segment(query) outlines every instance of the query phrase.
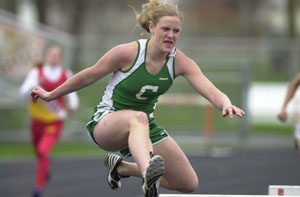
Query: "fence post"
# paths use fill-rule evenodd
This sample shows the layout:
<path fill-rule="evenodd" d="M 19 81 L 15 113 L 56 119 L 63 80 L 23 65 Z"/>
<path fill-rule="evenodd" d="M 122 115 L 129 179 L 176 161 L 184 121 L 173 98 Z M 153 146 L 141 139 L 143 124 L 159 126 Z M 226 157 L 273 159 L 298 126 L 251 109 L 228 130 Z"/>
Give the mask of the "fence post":
<path fill-rule="evenodd" d="M 211 104 L 207 104 L 205 105 L 204 114 L 204 134 L 205 138 L 209 140 L 213 137 L 214 133 L 213 134 L 214 126 L 214 110 L 212 105 Z"/>

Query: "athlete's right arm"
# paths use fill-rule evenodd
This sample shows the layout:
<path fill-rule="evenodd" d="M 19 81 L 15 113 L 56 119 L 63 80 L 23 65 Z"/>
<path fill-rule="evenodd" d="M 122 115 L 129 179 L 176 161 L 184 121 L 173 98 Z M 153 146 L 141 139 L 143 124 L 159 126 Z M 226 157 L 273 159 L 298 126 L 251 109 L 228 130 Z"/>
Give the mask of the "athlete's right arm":
<path fill-rule="evenodd" d="M 280 113 L 278 115 L 279 120 L 284 121 L 288 120 L 287 119 L 287 107 L 290 101 L 294 96 L 295 93 L 297 89 L 300 84 L 300 73 L 296 75 L 289 85 L 287 89 L 286 95 L 284 99 L 284 101 L 282 105 Z"/>
<path fill-rule="evenodd" d="M 35 68 L 33 68 L 27 75 L 20 88 L 19 89 L 19 94 L 22 99 L 28 99 L 28 96 L 33 88 L 38 85 L 38 70 Z"/>
<path fill-rule="evenodd" d="M 38 86 L 34 88 L 31 92 L 31 98 L 34 103 L 38 98 L 48 101 L 52 100 L 65 95 L 83 88 L 97 81 L 105 76 L 110 73 L 118 70 L 128 66 L 128 65 L 132 64 L 136 56 L 137 46 L 136 42 L 132 42 L 127 44 L 119 45 L 113 48 L 109 51 L 103 56 L 92 66 L 81 71 L 74 75 L 59 87 L 50 92 L 44 90 Z"/>

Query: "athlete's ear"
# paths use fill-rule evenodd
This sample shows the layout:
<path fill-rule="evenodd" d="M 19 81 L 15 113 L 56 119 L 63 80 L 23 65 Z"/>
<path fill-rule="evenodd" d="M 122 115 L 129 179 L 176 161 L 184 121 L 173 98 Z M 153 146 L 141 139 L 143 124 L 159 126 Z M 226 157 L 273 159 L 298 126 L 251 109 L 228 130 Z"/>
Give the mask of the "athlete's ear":
<path fill-rule="evenodd" d="M 149 31 L 152 36 L 154 32 L 154 27 L 155 27 L 152 21 L 151 22 L 150 20 L 149 24 L 148 28 L 149 26 Z"/>

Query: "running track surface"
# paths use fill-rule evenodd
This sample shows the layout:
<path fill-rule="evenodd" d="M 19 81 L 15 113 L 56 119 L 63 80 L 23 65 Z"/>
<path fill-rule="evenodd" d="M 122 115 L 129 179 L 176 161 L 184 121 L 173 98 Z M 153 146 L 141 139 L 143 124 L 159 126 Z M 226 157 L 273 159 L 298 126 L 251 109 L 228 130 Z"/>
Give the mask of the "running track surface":
<path fill-rule="evenodd" d="M 268 195 L 268 185 L 300 185 L 300 156 L 294 152 L 293 148 L 285 148 L 241 150 L 234 151 L 230 156 L 215 158 L 193 154 L 187 154 L 199 178 L 199 187 L 195 193 L 202 194 L 235 194 L 264 195 Z M 45 190 L 43 197 L 93 197 L 97 196 L 106 197 L 142 197 L 141 179 L 132 177 L 123 180 L 121 189 L 117 191 L 110 190 L 106 182 L 106 176 L 107 172 L 103 164 L 103 157 L 94 157 L 58 158 L 52 158 L 52 178 Z M 34 180 L 35 160 L 29 158 L 29 160 L 0 162 L 0 197 L 29 197 L 34 184 Z M 164 189 L 160 187 L 160 193 L 176 193 Z"/>

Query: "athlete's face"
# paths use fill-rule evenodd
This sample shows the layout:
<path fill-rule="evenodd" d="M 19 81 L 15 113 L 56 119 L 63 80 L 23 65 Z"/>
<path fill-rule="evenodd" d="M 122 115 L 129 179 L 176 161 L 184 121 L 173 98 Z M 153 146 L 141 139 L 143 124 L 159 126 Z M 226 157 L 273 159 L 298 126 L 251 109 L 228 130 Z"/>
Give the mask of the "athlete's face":
<path fill-rule="evenodd" d="M 52 47 L 54 48 L 49 49 L 46 59 L 46 62 L 51 65 L 54 66 L 59 65 L 61 64 L 62 56 L 62 52 L 60 48 Z"/>
<path fill-rule="evenodd" d="M 156 46 L 163 52 L 170 53 L 173 48 L 176 44 L 181 32 L 181 22 L 178 16 L 164 16 L 159 19 L 158 24 L 154 25 L 151 21 L 149 27 L 150 32 L 152 35 L 151 39 L 154 39 Z"/>

